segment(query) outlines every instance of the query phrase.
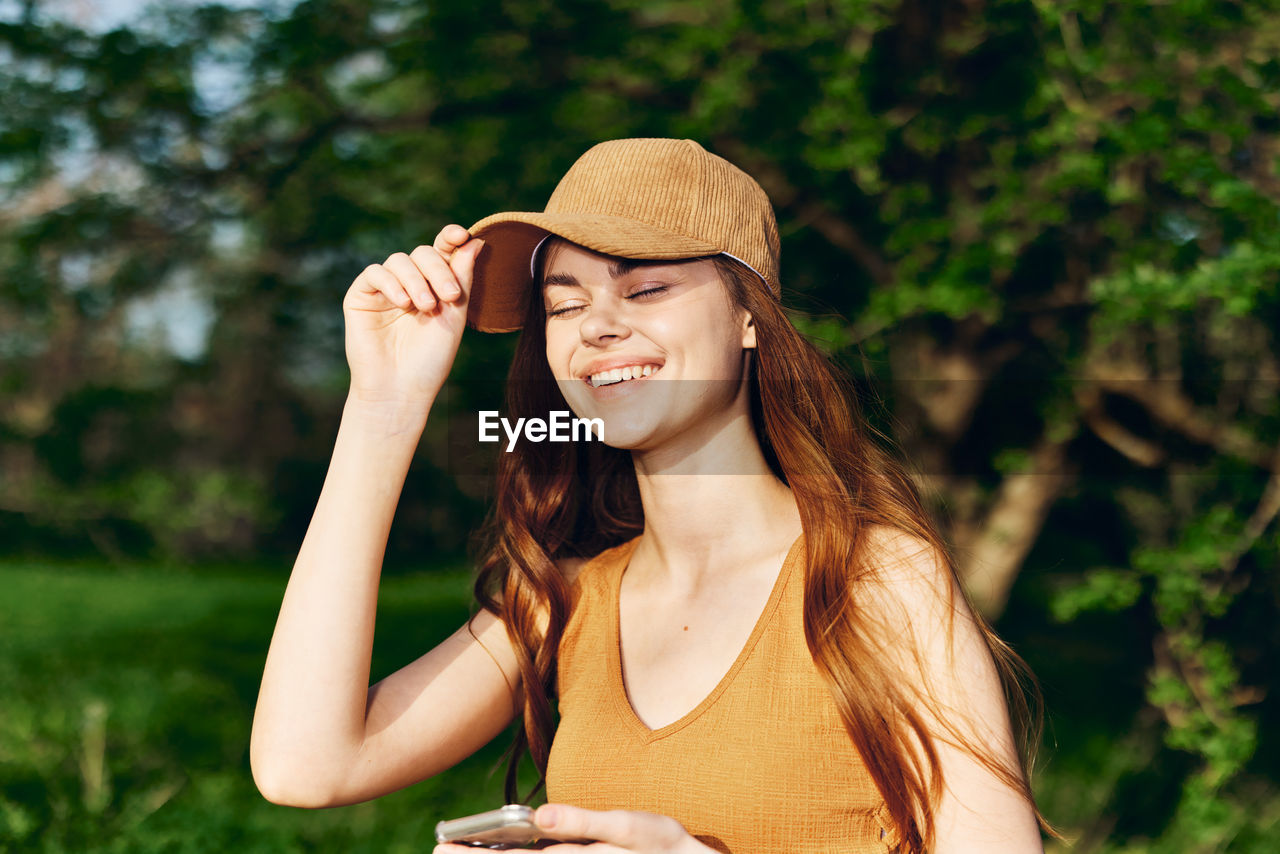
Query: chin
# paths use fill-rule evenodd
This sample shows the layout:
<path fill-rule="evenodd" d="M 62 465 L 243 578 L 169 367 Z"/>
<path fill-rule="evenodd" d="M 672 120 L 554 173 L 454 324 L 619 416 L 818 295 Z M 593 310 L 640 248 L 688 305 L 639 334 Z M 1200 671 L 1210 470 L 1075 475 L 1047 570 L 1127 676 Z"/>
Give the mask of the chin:
<path fill-rule="evenodd" d="M 645 450 L 659 440 L 664 428 L 664 420 L 653 407 L 604 407 L 588 405 L 580 406 L 571 401 L 570 406 L 576 417 L 586 419 L 599 419 L 603 428 L 603 444 L 622 450 Z"/>
<path fill-rule="evenodd" d="M 661 443 L 661 437 L 657 429 L 658 425 L 629 423 L 620 425 L 605 419 L 603 444 L 616 449 L 630 451 L 642 451 L 649 450 Z"/>
<path fill-rule="evenodd" d="M 610 391 L 605 389 L 595 392 L 584 388 L 561 386 L 566 401 L 576 417 L 586 419 L 600 419 L 603 426 L 603 443 L 611 447 L 631 451 L 651 451 L 704 419 L 712 419 L 711 413 L 727 411 L 731 401 L 721 399 L 727 382 L 717 380 L 700 382 L 646 381 L 644 385 Z"/>
<path fill-rule="evenodd" d="M 633 435 L 650 432 L 674 414 L 679 390 L 676 383 L 647 383 L 643 387 L 604 387 L 593 390 L 584 385 L 567 388 L 562 384 L 561 391 L 567 403 L 578 418 L 599 418 L 604 422 L 606 443 L 613 445 L 613 436 Z"/>

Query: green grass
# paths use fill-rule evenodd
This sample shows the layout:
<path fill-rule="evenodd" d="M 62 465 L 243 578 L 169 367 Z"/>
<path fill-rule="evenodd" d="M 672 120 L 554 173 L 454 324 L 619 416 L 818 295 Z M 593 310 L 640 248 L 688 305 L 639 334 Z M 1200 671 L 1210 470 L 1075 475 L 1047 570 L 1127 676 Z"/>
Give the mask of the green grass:
<path fill-rule="evenodd" d="M 288 572 L 178 571 L 159 567 L 119 570 L 9 562 L 0 568 L 0 851 L 64 852 L 237 851 L 418 852 L 431 849 L 435 821 L 501 804 L 501 771 L 495 771 L 507 742 L 502 738 L 452 771 L 370 803 L 326 810 L 305 810 L 276 806 L 264 800 L 253 785 L 248 764 L 249 731 L 262 667 Z M 383 581 L 373 664 L 375 680 L 416 658 L 461 625 L 469 610 L 468 578 L 459 571 L 391 577 Z"/>

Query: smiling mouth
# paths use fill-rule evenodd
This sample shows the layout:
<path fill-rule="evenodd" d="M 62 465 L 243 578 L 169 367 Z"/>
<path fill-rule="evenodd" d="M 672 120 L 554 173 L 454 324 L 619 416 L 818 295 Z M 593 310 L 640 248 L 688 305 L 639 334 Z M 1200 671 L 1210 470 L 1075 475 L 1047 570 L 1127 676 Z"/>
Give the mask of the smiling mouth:
<path fill-rule="evenodd" d="M 584 381 L 594 388 L 622 383 L 635 379 L 640 379 L 648 377 L 660 370 L 662 365 L 654 364 L 646 364 L 619 368 L 590 375 Z"/>

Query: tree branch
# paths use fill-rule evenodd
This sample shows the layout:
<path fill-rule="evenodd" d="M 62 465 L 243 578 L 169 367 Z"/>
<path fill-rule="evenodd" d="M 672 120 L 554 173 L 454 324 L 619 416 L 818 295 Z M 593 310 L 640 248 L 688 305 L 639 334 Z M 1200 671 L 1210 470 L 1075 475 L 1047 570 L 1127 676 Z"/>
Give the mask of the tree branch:
<path fill-rule="evenodd" d="M 1230 576 L 1235 570 L 1239 561 L 1253 546 L 1280 512 L 1280 445 L 1275 450 L 1270 468 L 1272 472 L 1259 503 L 1247 522 L 1239 540 L 1222 567 L 1225 574 Z"/>
<path fill-rule="evenodd" d="M 993 620 L 1002 612 L 1022 564 L 1037 539 L 1052 506 L 1072 479 L 1065 454 L 1066 440 L 1041 439 L 1032 451 L 1032 472 L 1006 475 L 998 490 L 996 498 L 979 527 L 969 538 L 969 546 L 958 555 L 960 575 L 975 604 L 985 617 Z"/>
<path fill-rule="evenodd" d="M 1174 380 L 1154 379 L 1141 365 L 1095 360 L 1088 367 L 1088 378 L 1104 390 L 1127 398 L 1142 405 L 1156 421 L 1199 443 L 1210 446 L 1222 454 L 1244 459 L 1262 468 L 1271 469 L 1273 453 L 1268 447 L 1235 425 L 1218 421 L 1198 409 L 1192 400 L 1185 395 Z"/>
<path fill-rule="evenodd" d="M 1107 415 L 1102 404 L 1102 395 L 1098 386 L 1092 383 L 1085 383 L 1075 386 L 1074 395 L 1081 409 L 1082 419 L 1095 435 L 1137 465 L 1148 468 L 1155 467 L 1165 459 L 1166 453 L 1159 445 L 1137 436 Z"/>

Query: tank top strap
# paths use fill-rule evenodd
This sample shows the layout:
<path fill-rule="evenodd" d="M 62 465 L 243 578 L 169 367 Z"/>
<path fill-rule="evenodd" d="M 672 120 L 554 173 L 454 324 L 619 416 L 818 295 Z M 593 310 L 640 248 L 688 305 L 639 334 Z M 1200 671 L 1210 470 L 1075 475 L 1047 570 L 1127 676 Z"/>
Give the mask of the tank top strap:
<path fill-rule="evenodd" d="M 640 534 L 631 539 L 602 551 L 582 565 L 571 588 L 571 601 L 576 605 L 583 595 L 595 601 L 607 595 L 616 577 L 623 573 L 639 540 Z"/>

